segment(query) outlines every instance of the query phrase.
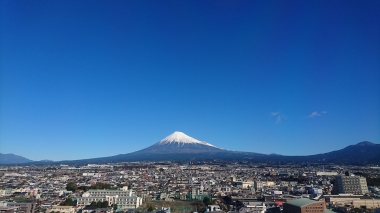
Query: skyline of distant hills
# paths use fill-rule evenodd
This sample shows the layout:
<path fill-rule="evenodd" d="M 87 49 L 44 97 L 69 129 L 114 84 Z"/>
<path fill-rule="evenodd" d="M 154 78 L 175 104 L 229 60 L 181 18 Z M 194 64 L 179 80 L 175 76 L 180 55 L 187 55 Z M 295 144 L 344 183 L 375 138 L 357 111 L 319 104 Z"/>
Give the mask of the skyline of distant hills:
<path fill-rule="evenodd" d="M 4 154 L 0 153 L 0 164 L 4 165 L 17 164 L 44 164 L 65 163 L 72 164 L 101 163 L 136 161 L 154 161 L 173 160 L 177 161 L 198 160 L 229 160 L 257 162 L 292 162 L 296 163 L 303 162 L 324 162 L 328 163 L 367 164 L 375 164 L 380 163 L 380 144 L 376 144 L 366 141 L 361 142 L 357 144 L 348 146 L 342 149 L 320 154 L 301 156 L 287 156 L 279 154 L 265 154 L 250 152 L 226 150 L 188 136 L 181 132 L 175 132 L 153 145 L 141 150 L 135 152 L 106 157 L 87 159 L 56 161 L 45 160 L 41 161 L 35 161 L 13 154 Z"/>
<path fill-rule="evenodd" d="M 33 162 L 33 160 L 28 159 L 24 157 L 17 155 L 11 153 L 7 154 L 0 153 L 0 164 L 17 164 Z"/>

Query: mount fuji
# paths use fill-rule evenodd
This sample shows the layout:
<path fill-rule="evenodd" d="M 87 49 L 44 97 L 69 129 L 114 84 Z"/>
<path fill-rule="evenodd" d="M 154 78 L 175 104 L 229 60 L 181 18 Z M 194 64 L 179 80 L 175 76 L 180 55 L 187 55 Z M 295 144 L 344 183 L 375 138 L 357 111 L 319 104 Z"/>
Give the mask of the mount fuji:
<path fill-rule="evenodd" d="M 193 153 L 191 154 L 200 153 L 205 153 L 226 152 L 226 150 L 217 147 L 209 143 L 202 141 L 200 141 L 185 134 L 183 132 L 175 131 L 175 132 L 166 137 L 155 144 L 142 150 L 135 152 L 140 154 L 145 153 L 145 154 L 152 153 L 150 154 L 157 153 L 168 154 L 173 153 L 177 154 L 178 153 Z"/>
<path fill-rule="evenodd" d="M 189 136 L 182 132 L 176 131 L 151 146 L 135 152 L 108 157 L 91 159 L 76 161 L 79 162 L 84 162 L 88 163 L 93 162 L 110 162 L 133 161 L 157 161 L 164 160 L 162 161 L 173 160 L 202 160 L 225 159 L 238 159 L 248 155 L 250 157 L 267 156 L 264 154 L 249 152 L 245 152 L 231 151 L 219 148 L 207 142 L 201 141 Z"/>
<path fill-rule="evenodd" d="M 144 149 L 135 152 L 106 157 L 68 161 L 53 162 L 56 163 L 68 163 L 72 164 L 101 163 L 117 162 L 140 161 L 168 161 L 209 160 L 245 161 L 254 162 L 291 162 L 295 163 L 314 162 L 325 163 L 329 162 L 340 163 L 357 163 L 361 164 L 372 163 L 380 163 L 380 145 L 365 141 L 357 144 L 348 146 L 340 150 L 319 154 L 304 156 L 286 156 L 274 154 L 262 154 L 253 152 L 233 151 L 223 149 L 206 142 L 198 140 L 189 136 L 182 132 L 176 131 L 154 144 Z M 38 164 L 34 160 L 33 164 Z"/>

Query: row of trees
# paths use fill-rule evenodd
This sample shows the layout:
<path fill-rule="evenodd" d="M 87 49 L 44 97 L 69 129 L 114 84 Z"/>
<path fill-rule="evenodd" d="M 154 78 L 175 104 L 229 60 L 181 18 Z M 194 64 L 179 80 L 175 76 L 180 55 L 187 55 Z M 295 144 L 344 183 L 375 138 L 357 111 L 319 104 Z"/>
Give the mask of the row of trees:
<path fill-rule="evenodd" d="M 93 201 L 90 205 L 92 207 L 102 208 L 106 208 L 110 206 L 109 205 L 108 201 L 105 201 L 101 202 L 103 201 L 99 201 L 97 202 Z M 117 204 L 115 204 L 113 205 L 112 206 L 115 211 L 118 207 Z"/>
<path fill-rule="evenodd" d="M 105 201 L 101 202 L 103 201 L 99 201 L 97 202 L 93 201 L 90 205 L 92 207 L 105 208 L 109 207 L 109 205 L 108 201 Z"/>

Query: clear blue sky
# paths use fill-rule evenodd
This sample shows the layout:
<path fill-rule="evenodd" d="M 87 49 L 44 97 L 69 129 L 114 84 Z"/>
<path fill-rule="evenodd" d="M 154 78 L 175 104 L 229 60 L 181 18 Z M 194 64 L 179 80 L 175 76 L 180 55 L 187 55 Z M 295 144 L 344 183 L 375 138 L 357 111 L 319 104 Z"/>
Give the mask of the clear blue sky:
<path fill-rule="evenodd" d="M 175 131 L 181 131 L 195 138 L 225 149 L 289 155 L 304 155 L 321 153 L 342 148 L 365 140 L 380 144 L 380 1 L 323 0 L 319 1 L 193 1 L 145 1 L 139 0 L 105 1 L 41 0 L 35 1 L 1 0 L 0 54 L 0 108 L 0 152 L 17 154 L 33 160 L 49 159 L 53 160 L 78 159 L 108 156 L 136 151 L 153 144 Z"/>

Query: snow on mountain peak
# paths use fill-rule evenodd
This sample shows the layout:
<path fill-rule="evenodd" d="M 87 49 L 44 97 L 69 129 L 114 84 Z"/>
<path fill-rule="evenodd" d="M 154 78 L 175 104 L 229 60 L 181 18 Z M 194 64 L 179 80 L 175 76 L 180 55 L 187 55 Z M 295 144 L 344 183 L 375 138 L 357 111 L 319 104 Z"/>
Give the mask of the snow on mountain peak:
<path fill-rule="evenodd" d="M 213 147 L 215 147 L 214 145 L 201 141 L 200 141 L 185 134 L 183 132 L 175 131 L 175 132 L 166 137 L 157 143 L 160 145 L 167 144 L 178 143 L 179 145 L 190 144 L 198 144 L 205 145 Z"/>

